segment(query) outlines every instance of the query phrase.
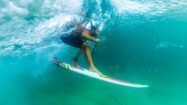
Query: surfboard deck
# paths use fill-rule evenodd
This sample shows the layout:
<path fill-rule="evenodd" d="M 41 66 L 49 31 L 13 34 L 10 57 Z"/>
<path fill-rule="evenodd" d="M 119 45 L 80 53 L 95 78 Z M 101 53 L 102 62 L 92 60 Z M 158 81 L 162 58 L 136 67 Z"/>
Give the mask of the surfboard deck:
<path fill-rule="evenodd" d="M 106 77 L 102 77 L 96 73 L 83 68 L 77 68 L 70 65 L 71 64 L 64 63 L 56 59 L 52 62 L 55 64 L 60 67 L 61 67 L 66 70 L 72 71 L 86 76 L 97 79 L 103 81 L 118 85 L 131 87 L 138 88 L 145 88 L 149 87 L 149 85 L 145 85 L 141 84 L 133 83 L 128 82 L 119 80 L 108 76 Z"/>

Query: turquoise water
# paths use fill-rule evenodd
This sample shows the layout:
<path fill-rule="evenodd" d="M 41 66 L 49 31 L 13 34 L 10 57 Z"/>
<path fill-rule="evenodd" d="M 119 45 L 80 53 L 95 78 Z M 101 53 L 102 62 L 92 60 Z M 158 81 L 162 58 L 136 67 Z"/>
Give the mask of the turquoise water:
<path fill-rule="evenodd" d="M 187 70 L 187 33 L 186 29 L 187 25 L 187 0 L 96 0 L 9 0 L 1 0 L 0 3 L 0 105 L 186 105 L 187 89 Z M 55 56 L 67 63 L 70 63 L 72 58 L 76 53 L 78 49 L 73 48 L 63 44 L 58 38 L 62 33 L 69 32 L 71 23 L 77 20 L 91 20 L 100 25 L 101 33 L 100 37 L 102 41 L 98 45 L 93 57 L 94 63 L 103 73 L 119 79 L 137 83 L 150 84 L 150 88 L 139 89 L 119 86 L 97 80 L 63 70 L 50 63 L 50 59 Z M 87 67 L 87 63 L 83 55 L 79 61 L 82 67 Z"/>

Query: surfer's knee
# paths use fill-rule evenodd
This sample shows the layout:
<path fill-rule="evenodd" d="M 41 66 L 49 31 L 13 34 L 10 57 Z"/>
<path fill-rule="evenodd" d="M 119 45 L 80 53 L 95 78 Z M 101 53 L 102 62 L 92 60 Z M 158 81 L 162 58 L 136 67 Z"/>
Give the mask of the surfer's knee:
<path fill-rule="evenodd" d="M 83 43 L 81 47 L 82 49 L 86 49 L 90 47 L 89 46 L 87 43 Z"/>

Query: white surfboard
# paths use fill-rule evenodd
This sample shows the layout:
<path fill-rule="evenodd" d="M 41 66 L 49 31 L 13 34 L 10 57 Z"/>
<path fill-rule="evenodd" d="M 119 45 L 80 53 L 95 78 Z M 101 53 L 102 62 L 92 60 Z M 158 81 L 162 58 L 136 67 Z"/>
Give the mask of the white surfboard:
<path fill-rule="evenodd" d="M 124 86 L 132 87 L 137 88 L 145 88 L 150 86 L 147 85 L 132 83 L 128 82 L 119 80 L 109 77 L 102 77 L 96 73 L 88 70 L 86 69 L 79 68 L 73 67 L 70 65 L 66 63 L 63 63 L 57 60 L 55 60 L 54 63 L 59 66 L 66 70 L 69 70 L 83 75 L 94 78 L 100 80 L 105 81 L 110 83 L 119 85 Z"/>

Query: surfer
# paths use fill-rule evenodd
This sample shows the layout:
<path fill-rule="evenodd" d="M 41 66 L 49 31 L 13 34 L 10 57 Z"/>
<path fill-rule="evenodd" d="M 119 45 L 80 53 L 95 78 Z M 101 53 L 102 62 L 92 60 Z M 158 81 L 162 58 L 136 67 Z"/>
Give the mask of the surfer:
<path fill-rule="evenodd" d="M 101 40 L 96 37 L 99 35 L 99 28 L 95 26 L 94 27 L 92 23 L 91 24 L 91 29 L 89 30 L 85 28 L 84 28 L 82 24 L 78 24 L 77 28 L 70 33 L 69 35 L 65 36 L 61 36 L 60 38 L 63 43 L 64 41 L 64 43 L 77 48 L 80 48 L 79 52 L 76 55 L 73 59 L 72 64 L 72 66 L 77 67 L 79 67 L 77 63 L 80 55 L 84 52 L 85 55 L 89 64 L 89 70 L 95 72 L 101 76 L 104 77 L 104 76 L 95 66 L 92 60 L 92 57 L 90 51 L 91 46 L 86 42 L 87 40 L 92 41 L 96 43 L 99 43 L 100 41 Z"/>

